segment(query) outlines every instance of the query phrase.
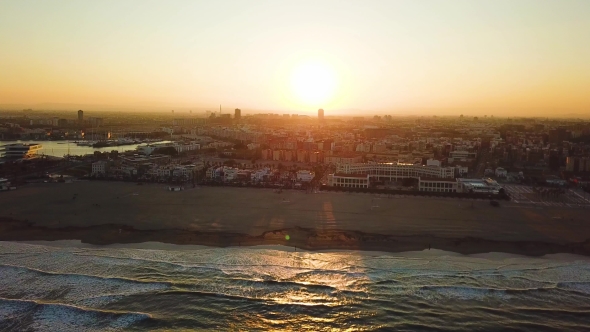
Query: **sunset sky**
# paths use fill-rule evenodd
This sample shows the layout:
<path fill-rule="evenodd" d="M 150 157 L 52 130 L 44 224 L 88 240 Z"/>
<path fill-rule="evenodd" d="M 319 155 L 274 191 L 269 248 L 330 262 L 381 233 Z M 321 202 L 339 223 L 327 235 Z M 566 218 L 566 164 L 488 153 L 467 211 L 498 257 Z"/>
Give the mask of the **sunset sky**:
<path fill-rule="evenodd" d="M 141 109 L 216 109 L 220 103 L 228 108 L 294 113 L 312 113 L 321 107 L 334 114 L 345 112 L 391 113 L 420 112 L 443 114 L 553 115 L 563 113 L 590 114 L 590 1 L 501 0 L 429 1 L 412 0 L 356 1 L 333 0 L 291 1 L 274 0 L 196 1 L 38 1 L 0 0 L 0 104 L 33 107 L 40 104 L 97 105 Z"/>

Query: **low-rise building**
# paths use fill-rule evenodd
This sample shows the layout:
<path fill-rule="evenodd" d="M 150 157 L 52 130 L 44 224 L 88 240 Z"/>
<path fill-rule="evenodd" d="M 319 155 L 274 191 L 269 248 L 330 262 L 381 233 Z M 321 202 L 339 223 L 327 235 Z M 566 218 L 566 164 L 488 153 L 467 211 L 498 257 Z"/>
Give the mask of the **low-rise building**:
<path fill-rule="evenodd" d="M 498 194 L 503 188 L 494 180 L 489 178 L 479 179 L 469 179 L 461 178 L 457 180 L 458 185 L 457 190 L 458 192 L 469 193 L 479 193 Z"/>
<path fill-rule="evenodd" d="M 251 173 L 251 180 L 257 182 L 262 181 L 267 177 L 270 175 L 270 169 L 268 168 L 262 168 L 264 169 L 259 169 Z"/>
<path fill-rule="evenodd" d="M 110 164 L 108 161 L 101 160 L 96 162 L 92 163 L 92 175 L 104 175 L 108 172 Z"/>
<path fill-rule="evenodd" d="M 435 178 L 419 177 L 419 191 L 434 192 L 457 192 L 458 184 L 456 179 L 447 179 Z"/>
<path fill-rule="evenodd" d="M 507 170 L 501 167 L 497 167 L 495 171 L 495 176 L 498 177 L 506 177 L 508 172 L 507 171 Z"/>
<path fill-rule="evenodd" d="M 334 174 L 328 174 L 328 185 L 337 187 L 360 188 L 369 188 L 369 174 L 354 174 L 336 173 Z"/>
<path fill-rule="evenodd" d="M 432 159 L 428 159 L 426 165 L 429 166 L 436 166 L 440 167 L 441 166 L 441 162 L 440 160 Z"/>

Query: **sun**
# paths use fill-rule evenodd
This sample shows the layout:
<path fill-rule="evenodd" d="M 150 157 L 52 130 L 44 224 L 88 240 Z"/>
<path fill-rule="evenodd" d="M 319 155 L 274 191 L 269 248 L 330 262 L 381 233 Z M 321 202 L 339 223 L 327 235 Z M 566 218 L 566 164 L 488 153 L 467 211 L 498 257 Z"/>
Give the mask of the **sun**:
<path fill-rule="evenodd" d="M 298 65 L 293 70 L 291 74 L 291 89 L 295 97 L 299 103 L 309 106 L 320 107 L 330 101 L 334 95 L 337 84 L 336 74 L 329 65 L 320 62 L 310 61 Z"/>

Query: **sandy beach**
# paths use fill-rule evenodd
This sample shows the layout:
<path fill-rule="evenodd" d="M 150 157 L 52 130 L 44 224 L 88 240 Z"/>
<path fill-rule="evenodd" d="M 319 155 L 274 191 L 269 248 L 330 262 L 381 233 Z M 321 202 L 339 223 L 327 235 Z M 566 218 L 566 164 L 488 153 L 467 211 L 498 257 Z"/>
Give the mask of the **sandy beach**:
<path fill-rule="evenodd" d="M 320 193 L 307 194 L 300 191 L 283 191 L 280 195 L 267 189 L 207 187 L 188 188 L 184 191 L 170 192 L 162 185 L 138 185 L 130 183 L 102 182 L 75 182 L 70 184 L 56 183 L 32 184 L 0 195 L 0 240 L 78 240 L 95 244 L 157 242 L 181 244 L 224 246 L 257 245 L 285 245 L 310 250 L 333 249 L 353 249 L 397 252 L 433 248 L 469 254 L 495 251 L 519 254 L 536 255 L 559 253 L 571 253 L 590 255 L 590 224 L 587 219 L 587 209 L 575 208 L 540 207 L 508 202 L 497 208 L 485 201 L 408 197 L 390 197 L 366 194 Z"/>

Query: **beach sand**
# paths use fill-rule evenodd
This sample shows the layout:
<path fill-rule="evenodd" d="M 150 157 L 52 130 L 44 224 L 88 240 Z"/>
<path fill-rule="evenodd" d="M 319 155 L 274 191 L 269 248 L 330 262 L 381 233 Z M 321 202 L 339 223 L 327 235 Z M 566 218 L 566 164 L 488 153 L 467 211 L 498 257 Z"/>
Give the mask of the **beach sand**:
<path fill-rule="evenodd" d="M 284 245 L 306 249 L 350 249 L 396 251 L 423 250 L 429 247 L 470 254 L 493 251 L 539 255 L 563 252 L 589 255 L 590 221 L 587 217 L 588 209 L 578 208 L 540 207 L 503 201 L 500 208 L 493 207 L 485 200 L 478 201 L 421 197 L 389 197 L 383 195 L 288 191 L 278 194 L 269 189 L 210 187 L 197 187 L 178 192 L 166 191 L 167 186 L 95 181 L 88 182 L 31 184 L 10 192 L 2 193 L 0 197 L 0 216 L 3 220 L 0 240 L 55 240 L 76 239 L 95 244 L 120 243 L 134 243 L 150 241 L 183 244 L 229 246 L 250 245 Z"/>

